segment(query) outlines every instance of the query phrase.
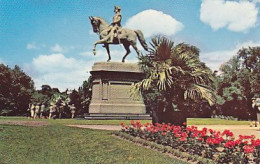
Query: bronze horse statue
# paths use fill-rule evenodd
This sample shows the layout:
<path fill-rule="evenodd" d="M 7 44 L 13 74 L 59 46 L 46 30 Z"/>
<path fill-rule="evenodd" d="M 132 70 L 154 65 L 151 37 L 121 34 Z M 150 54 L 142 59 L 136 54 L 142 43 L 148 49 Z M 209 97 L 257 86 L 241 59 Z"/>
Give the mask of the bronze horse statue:
<path fill-rule="evenodd" d="M 105 49 L 106 48 L 108 55 L 108 60 L 106 61 L 110 61 L 111 59 L 109 47 L 109 44 L 123 44 L 124 47 L 126 51 L 126 53 L 122 59 L 122 62 L 125 62 L 125 59 L 130 52 L 130 45 L 135 49 L 136 53 L 137 53 L 139 57 L 141 54 L 140 49 L 139 51 L 136 44 L 137 42 L 137 37 L 140 42 L 143 48 L 147 51 L 148 51 L 148 47 L 145 41 L 143 34 L 140 30 L 132 30 L 124 28 L 120 28 L 117 33 L 117 34 L 116 38 L 115 36 L 112 43 L 110 43 L 108 42 L 109 38 L 109 34 L 110 30 L 108 30 L 109 26 L 109 25 L 103 18 L 99 17 L 94 17 L 90 16 L 89 18 L 91 22 L 93 29 L 94 33 L 98 33 L 100 37 L 100 40 L 96 41 L 94 44 L 93 52 L 95 56 L 96 54 L 96 45 L 99 44 L 104 44 Z"/>

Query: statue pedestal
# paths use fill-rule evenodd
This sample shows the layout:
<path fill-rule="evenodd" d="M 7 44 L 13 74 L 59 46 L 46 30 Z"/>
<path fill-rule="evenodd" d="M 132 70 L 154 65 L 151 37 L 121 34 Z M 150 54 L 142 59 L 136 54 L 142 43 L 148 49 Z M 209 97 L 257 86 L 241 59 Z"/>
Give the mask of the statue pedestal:
<path fill-rule="evenodd" d="M 89 115 L 102 114 L 123 114 L 136 115 L 145 114 L 146 112 L 144 103 L 142 99 L 136 100 L 130 97 L 130 89 L 132 84 L 141 80 L 144 76 L 142 72 L 139 68 L 137 64 L 130 63 L 108 62 L 96 62 L 92 68 L 91 74 L 93 78 L 92 95 L 92 99 L 89 108 Z"/>

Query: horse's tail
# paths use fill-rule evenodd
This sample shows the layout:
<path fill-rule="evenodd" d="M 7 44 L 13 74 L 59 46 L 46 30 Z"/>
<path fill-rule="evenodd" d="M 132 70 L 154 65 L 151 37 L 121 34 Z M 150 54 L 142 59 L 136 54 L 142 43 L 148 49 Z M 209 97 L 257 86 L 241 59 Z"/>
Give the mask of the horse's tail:
<path fill-rule="evenodd" d="M 135 30 L 135 34 L 136 33 L 141 44 L 143 48 L 147 51 L 148 51 L 148 45 L 147 45 L 144 37 L 142 32 L 139 30 Z"/>

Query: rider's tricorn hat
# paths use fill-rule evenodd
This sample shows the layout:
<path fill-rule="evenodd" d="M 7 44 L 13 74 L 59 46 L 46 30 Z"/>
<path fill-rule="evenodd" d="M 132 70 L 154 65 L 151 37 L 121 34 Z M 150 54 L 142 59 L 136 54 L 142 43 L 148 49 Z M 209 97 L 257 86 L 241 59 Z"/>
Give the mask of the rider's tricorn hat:
<path fill-rule="evenodd" d="M 114 10 L 119 10 L 120 12 L 121 8 L 118 6 L 114 6 Z"/>

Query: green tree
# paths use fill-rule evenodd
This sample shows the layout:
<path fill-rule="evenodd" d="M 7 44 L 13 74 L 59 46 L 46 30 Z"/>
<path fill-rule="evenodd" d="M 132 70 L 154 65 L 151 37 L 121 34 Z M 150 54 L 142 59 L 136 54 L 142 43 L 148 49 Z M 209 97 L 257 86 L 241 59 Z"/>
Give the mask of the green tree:
<path fill-rule="evenodd" d="M 238 117 L 240 119 L 246 119 L 250 118 L 250 119 L 254 118 L 254 113 L 251 108 L 252 104 L 251 98 L 255 96 L 260 93 L 260 47 L 249 47 L 247 48 L 242 48 L 238 51 L 237 55 L 233 57 L 227 62 L 222 65 L 220 69 L 221 73 L 217 78 L 218 80 L 217 85 L 218 97 L 217 101 L 218 107 L 218 113 L 221 114 Z"/>
<path fill-rule="evenodd" d="M 90 102 L 91 100 L 92 92 L 91 87 L 92 89 L 92 80 L 93 82 L 91 75 L 88 79 L 88 80 L 83 81 L 83 83 L 81 87 L 79 87 L 78 92 L 80 99 L 81 104 L 81 108 L 78 111 L 79 114 L 82 115 L 85 113 L 88 113 L 89 109 Z"/>
<path fill-rule="evenodd" d="M 260 48 L 258 45 L 257 47 L 253 47 L 243 48 L 239 50 L 237 54 L 239 59 L 240 59 L 242 64 L 241 63 L 242 69 L 241 75 L 243 78 L 246 74 L 247 76 L 243 79 L 245 80 L 246 77 L 249 77 L 247 82 L 246 83 L 242 83 L 246 81 L 240 81 L 244 88 L 248 87 L 244 91 L 247 98 L 250 99 L 257 94 L 259 94 L 260 96 Z"/>
<path fill-rule="evenodd" d="M 26 113 L 30 99 L 34 90 L 34 84 L 31 78 L 21 70 L 19 66 L 16 65 L 13 69 L 9 68 L 9 67 L 2 64 L 0 64 L 0 110 L 1 114 L 12 115 L 20 115 Z"/>
<path fill-rule="evenodd" d="M 12 112 L 13 110 L 14 104 L 11 98 L 11 94 L 10 90 L 12 85 L 12 72 L 10 68 L 9 67 L 2 64 L 0 64 L 0 113 L 3 114 L 7 114 Z"/>
<path fill-rule="evenodd" d="M 202 99 L 206 100 L 209 105 L 214 105 L 215 101 L 215 94 L 213 88 L 213 78 L 211 70 L 203 63 L 199 59 L 199 50 L 194 46 L 182 43 L 174 46 L 174 42 L 164 37 L 157 37 L 152 39 L 150 54 L 140 57 L 140 63 L 141 67 L 146 74 L 146 78 L 140 82 L 135 84 L 133 88 L 133 93 L 140 93 L 144 96 L 153 94 L 154 107 L 152 108 L 153 114 L 153 122 L 168 122 L 176 124 L 181 124 L 186 118 L 187 114 L 194 109 L 189 109 L 190 106 L 200 103 Z M 179 111 L 172 114 L 171 115 L 172 111 Z M 165 116 L 169 118 L 164 118 Z"/>

